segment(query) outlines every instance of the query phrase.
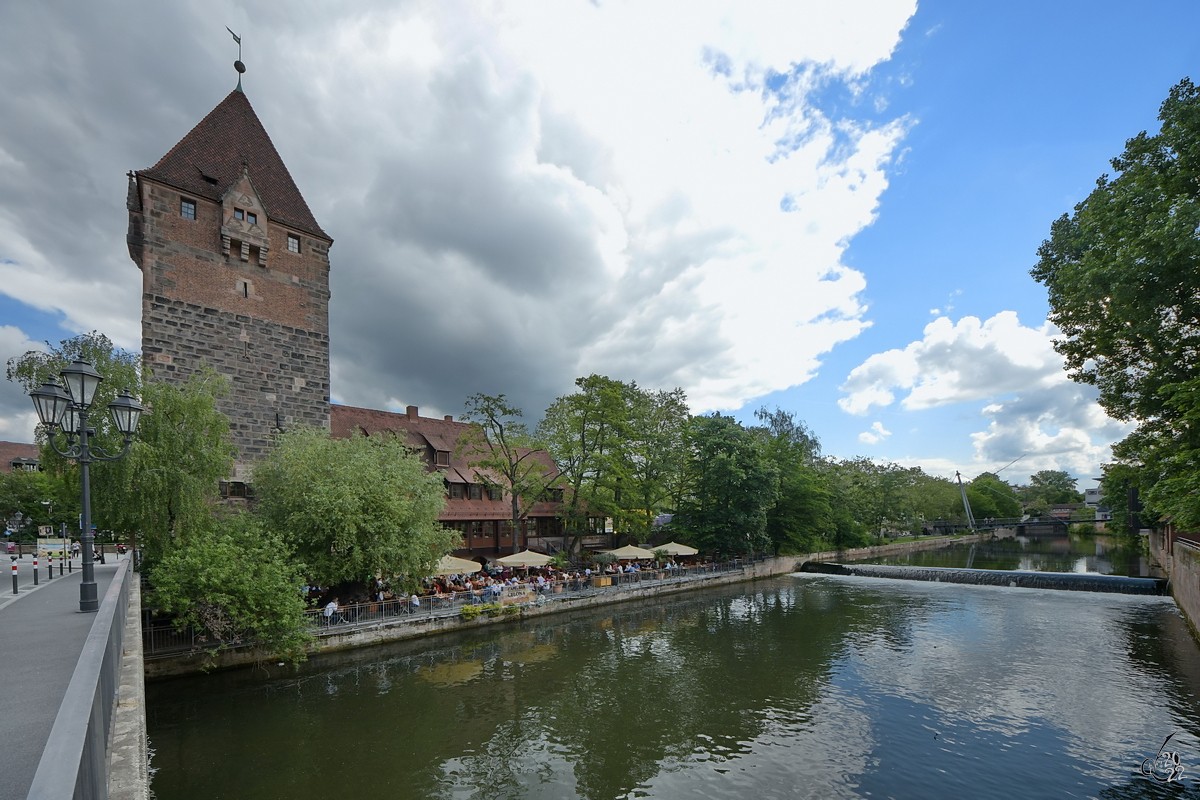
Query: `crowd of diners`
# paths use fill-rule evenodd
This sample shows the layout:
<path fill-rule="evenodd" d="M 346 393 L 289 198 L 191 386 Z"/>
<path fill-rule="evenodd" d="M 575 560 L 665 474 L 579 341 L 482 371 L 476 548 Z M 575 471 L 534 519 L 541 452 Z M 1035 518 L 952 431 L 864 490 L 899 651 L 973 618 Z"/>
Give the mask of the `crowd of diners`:
<path fill-rule="evenodd" d="M 414 609 L 436 607 L 441 603 L 448 603 L 457 597 L 476 604 L 499 602 L 507 588 L 510 594 L 561 592 L 564 586 L 577 588 L 597 577 L 636 574 L 644 572 L 661 573 L 667 576 L 696 562 L 695 558 L 685 561 L 672 559 L 657 565 L 632 561 L 592 564 L 582 568 L 561 569 L 555 566 L 516 568 L 488 564 L 475 572 L 433 576 L 426 578 L 415 592 L 409 593 L 377 577 L 366 598 L 354 592 L 341 600 L 333 590 L 306 586 L 306 593 L 312 605 L 325 609 L 329 618 L 331 609 L 335 613 L 348 603 L 402 601 Z"/>

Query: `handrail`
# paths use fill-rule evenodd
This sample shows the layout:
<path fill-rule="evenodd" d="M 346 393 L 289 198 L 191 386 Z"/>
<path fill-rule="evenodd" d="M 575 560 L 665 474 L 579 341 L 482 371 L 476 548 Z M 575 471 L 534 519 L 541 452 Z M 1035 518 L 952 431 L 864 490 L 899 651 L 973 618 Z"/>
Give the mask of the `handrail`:
<path fill-rule="evenodd" d="M 26 800 L 105 800 L 108 796 L 107 773 L 107 752 L 112 719 L 116 703 L 131 572 L 129 558 L 124 558 L 119 565 L 93 623 L 57 714 Z"/>

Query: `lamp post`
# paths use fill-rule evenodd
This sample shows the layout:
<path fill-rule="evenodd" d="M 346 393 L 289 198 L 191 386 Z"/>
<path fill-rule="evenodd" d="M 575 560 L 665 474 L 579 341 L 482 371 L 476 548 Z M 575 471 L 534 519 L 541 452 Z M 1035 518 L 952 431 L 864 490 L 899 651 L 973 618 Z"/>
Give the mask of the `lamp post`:
<path fill-rule="evenodd" d="M 126 390 L 107 406 L 114 424 L 124 438 L 123 450 L 114 456 L 89 443 L 96 430 L 88 426 L 88 416 L 98 387 L 103 378 L 88 361 L 76 360 L 60 373 L 66 391 L 52 378 L 30 394 L 41 423 L 46 429 L 47 440 L 56 453 L 79 463 L 81 471 L 82 530 L 80 535 L 83 559 L 80 589 L 80 612 L 98 611 L 98 597 L 93 564 L 94 539 L 92 531 L 89 467 L 93 461 L 118 460 L 128 452 L 143 409 Z M 55 441 L 55 433 L 59 428 L 66 436 L 66 448 L 61 450 Z"/>

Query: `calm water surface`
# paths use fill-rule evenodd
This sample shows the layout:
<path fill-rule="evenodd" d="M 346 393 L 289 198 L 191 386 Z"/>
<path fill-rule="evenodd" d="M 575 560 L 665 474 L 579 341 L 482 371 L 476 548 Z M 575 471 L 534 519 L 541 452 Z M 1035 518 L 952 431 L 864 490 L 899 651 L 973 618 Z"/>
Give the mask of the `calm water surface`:
<path fill-rule="evenodd" d="M 1170 599 L 804 575 L 675 596 L 662 605 L 630 604 L 314 659 L 296 671 L 274 667 L 153 683 L 147 687 L 155 792 L 159 800 L 230 798 L 820 798 L 1200 797 L 1200 651 Z M 1184 782 L 1163 789 L 1137 770 L 1171 732 L 1180 731 L 1170 743 L 1185 765 Z"/>
<path fill-rule="evenodd" d="M 1088 573 L 1120 575 L 1132 577 L 1160 577 L 1151 573 L 1148 560 L 1141 552 L 1140 543 L 1130 543 L 1119 538 L 1100 535 L 1088 537 L 1008 537 L 975 544 L 958 543 L 941 548 L 863 559 L 856 563 L 868 563 L 911 566 Z"/>

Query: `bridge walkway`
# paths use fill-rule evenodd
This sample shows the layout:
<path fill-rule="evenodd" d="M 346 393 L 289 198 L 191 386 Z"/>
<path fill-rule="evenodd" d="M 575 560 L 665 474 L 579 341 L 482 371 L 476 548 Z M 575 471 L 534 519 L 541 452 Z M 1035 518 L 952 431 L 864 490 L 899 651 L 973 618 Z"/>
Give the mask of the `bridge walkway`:
<path fill-rule="evenodd" d="M 77 560 L 73 572 L 47 581 L 44 563 L 40 566 L 40 586 L 32 586 L 32 559 L 28 554 L 18 562 L 19 594 L 12 596 L 11 572 L 0 581 L 0 800 L 25 800 L 60 706 L 96 614 L 78 612 L 81 573 Z M 106 564 L 94 566 L 99 598 L 103 599 L 117 567 L 118 559 L 109 555 Z M 8 558 L 2 560 L 6 572 L 12 568 Z"/>

